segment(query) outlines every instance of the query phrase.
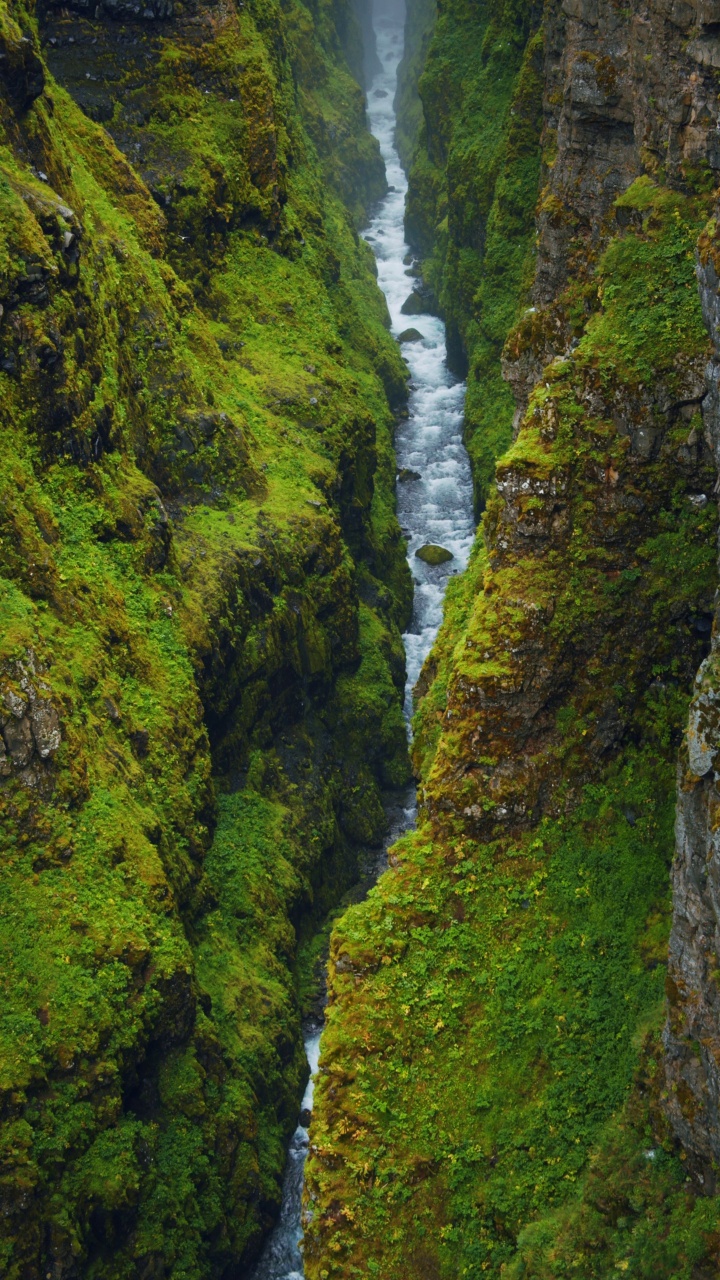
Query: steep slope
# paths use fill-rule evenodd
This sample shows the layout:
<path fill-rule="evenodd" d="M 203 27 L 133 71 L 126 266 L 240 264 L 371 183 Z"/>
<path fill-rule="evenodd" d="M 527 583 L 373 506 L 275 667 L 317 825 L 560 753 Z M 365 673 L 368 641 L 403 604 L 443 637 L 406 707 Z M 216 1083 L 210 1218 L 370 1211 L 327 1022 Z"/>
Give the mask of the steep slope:
<path fill-rule="evenodd" d="M 437 0 L 416 0 L 406 6 L 403 57 L 399 67 L 395 105 L 397 121 L 395 142 L 404 170 L 409 171 L 423 126 L 423 113 L 419 90 L 419 81 L 426 63 L 429 43 L 437 18 Z"/>
<path fill-rule="evenodd" d="M 444 628 L 418 687 L 415 756 L 424 798 L 419 830 L 395 847 L 392 871 L 336 927 L 331 950 L 331 1003 L 313 1131 L 309 1276 L 434 1277 L 469 1275 L 703 1277 L 718 1274 L 718 1212 L 710 1160 L 715 1151 L 714 774 L 714 657 L 701 670 L 684 759 L 674 903 L 670 893 L 677 757 L 697 668 L 709 648 L 717 578 L 714 395 L 706 398 L 707 326 L 716 334 L 715 230 L 704 231 L 716 182 L 715 19 L 709 5 L 547 3 L 541 28 L 525 47 L 542 53 L 544 167 L 534 297 L 504 346 L 503 365 L 517 405 L 517 437 L 498 464 L 472 566 L 449 592 Z M 468 29 L 477 12 L 459 2 L 442 4 L 425 77 L 439 54 L 481 75 L 483 48 L 471 55 Z M 667 1088 L 661 1039 L 670 914 L 675 910 Z M 429 137 L 464 125 L 429 96 L 424 76 L 420 83 Z M 523 54 L 509 41 L 504 72 L 509 82 Z M 442 263 L 443 225 L 424 249 Z M 487 208 L 495 189 L 485 176 L 476 207 Z M 413 180 L 428 169 L 428 147 L 422 140 Z M 702 266 L 702 306 L 695 273 L 698 240 Z"/>
<path fill-rule="evenodd" d="M 393 413 L 404 401 L 406 377 L 373 276 L 372 256 L 355 231 L 366 203 L 384 190 L 384 174 L 342 46 L 353 19 L 345 3 L 250 0 L 236 8 L 152 3 L 0 10 L 0 227 L 0 831 L 2 1215 L 0 1270 L 8 1278 L 237 1275 L 252 1258 L 277 1206 L 285 1146 L 304 1075 L 295 969 L 297 943 L 355 878 L 358 844 L 376 839 L 384 823 L 379 789 L 409 776 L 401 703 L 404 665 L 400 634 L 411 589 L 394 509 Z"/>
<path fill-rule="evenodd" d="M 450 361 L 468 378 L 465 439 L 473 463 L 478 513 L 483 509 L 492 480 L 495 460 L 510 443 L 515 405 L 500 370 L 500 353 L 518 313 L 518 300 L 530 289 L 540 162 L 539 136 L 542 123 L 542 41 L 538 35 L 542 5 L 503 0 L 503 4 L 441 4 L 419 85 L 424 121 L 410 172 L 407 223 L 408 239 L 421 257 L 424 285 L 436 299 L 447 324 Z M 412 87 L 416 79 L 415 64 L 423 48 L 433 12 L 423 1 L 408 7 L 409 49 L 400 102 L 406 129 L 413 136 L 417 129 Z"/>

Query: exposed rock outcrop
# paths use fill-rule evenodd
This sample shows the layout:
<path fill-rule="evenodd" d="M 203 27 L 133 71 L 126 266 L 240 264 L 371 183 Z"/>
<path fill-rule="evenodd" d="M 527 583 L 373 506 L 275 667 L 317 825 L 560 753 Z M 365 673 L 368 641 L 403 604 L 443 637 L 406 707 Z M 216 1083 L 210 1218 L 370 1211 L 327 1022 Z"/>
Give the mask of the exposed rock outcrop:
<path fill-rule="evenodd" d="M 667 986 L 669 1013 L 665 1036 L 667 1091 L 665 1105 L 674 1131 L 690 1158 L 689 1165 L 699 1185 L 709 1194 L 717 1190 L 717 1168 L 720 1157 L 720 853 L 717 838 L 720 792 L 718 788 L 718 752 L 720 748 L 720 675 L 716 616 L 711 651 L 697 675 L 685 746 L 679 764 L 676 854 L 673 870 L 673 916 Z M 720 473 L 720 279 L 717 272 L 718 258 L 717 224 L 713 224 L 701 242 L 697 274 L 704 315 L 713 343 L 713 354 L 706 371 L 707 394 L 703 406 L 704 433 Z"/>

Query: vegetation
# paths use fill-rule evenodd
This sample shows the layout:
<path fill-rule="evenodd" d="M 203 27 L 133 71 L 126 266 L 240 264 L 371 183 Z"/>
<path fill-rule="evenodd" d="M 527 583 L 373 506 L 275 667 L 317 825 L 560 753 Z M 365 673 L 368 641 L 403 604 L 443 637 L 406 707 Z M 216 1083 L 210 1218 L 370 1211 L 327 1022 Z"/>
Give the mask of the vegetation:
<path fill-rule="evenodd" d="M 401 709 L 404 663 L 399 629 L 408 614 L 410 582 L 394 508 L 393 407 L 403 404 L 406 375 L 356 222 L 385 183 L 377 149 L 365 130 L 363 102 L 340 45 L 350 19 L 343 4 L 249 2 L 235 10 L 202 10 L 159 23 L 46 9 L 41 22 L 19 3 L 0 9 L 0 688 L 3 748 L 0 754 L 0 951 L 5 995 L 0 1031 L 3 1220 L 0 1271 L 11 1280 L 48 1272 L 100 1277 L 221 1275 L 250 1263 L 277 1207 L 285 1147 L 305 1078 L 295 971 L 298 939 L 307 937 L 355 879 L 358 842 L 376 839 L 383 823 L 379 789 L 409 777 Z"/>
<path fill-rule="evenodd" d="M 718 1269 L 718 1202 L 698 1199 L 662 1119 L 661 1031 L 669 923 L 676 759 L 695 672 L 707 643 L 716 573 L 713 469 L 700 437 L 698 409 L 681 389 L 700 378 L 708 347 L 694 279 L 695 248 L 709 205 L 642 178 L 618 202 L 632 214 L 591 267 L 580 298 L 573 283 L 558 304 L 574 323 L 574 352 L 547 367 L 514 443 L 502 458 L 469 570 L 449 587 L 444 625 L 418 686 L 415 751 L 424 806 L 419 827 L 390 853 L 393 866 L 364 904 L 353 907 L 336 925 L 331 944 L 331 1004 L 318 1087 L 309 1178 L 308 1276 L 456 1277 L 461 1276 L 710 1276 Z M 527 313 L 507 342 L 508 360 L 543 348 L 543 314 Z"/>
<path fill-rule="evenodd" d="M 398 85 L 395 102 L 397 122 L 395 141 L 404 169 L 409 171 L 423 126 L 423 110 L 419 92 L 419 81 L 426 64 L 429 45 L 437 19 L 437 0 L 416 0 L 413 4 L 407 6 L 403 57 L 398 70 Z"/>
<path fill-rule="evenodd" d="M 410 173 L 407 226 L 410 243 L 421 253 L 423 277 L 434 293 L 447 325 L 449 354 L 459 372 L 468 376 L 464 437 L 472 460 L 478 512 L 483 509 L 493 480 L 495 462 L 511 441 L 514 407 L 513 395 L 502 377 L 500 354 L 532 282 L 535 212 L 540 174 L 540 131 L 542 123 L 543 38 L 539 28 L 541 6 L 506 0 L 501 4 L 443 5 L 434 29 L 418 88 L 425 115 Z M 424 45 L 429 19 L 424 6 L 411 9 L 410 30 L 417 32 L 405 76 L 411 83 L 416 59 Z M 417 114 L 409 88 L 399 98 L 405 121 L 402 127 L 414 138 L 418 133 Z"/>

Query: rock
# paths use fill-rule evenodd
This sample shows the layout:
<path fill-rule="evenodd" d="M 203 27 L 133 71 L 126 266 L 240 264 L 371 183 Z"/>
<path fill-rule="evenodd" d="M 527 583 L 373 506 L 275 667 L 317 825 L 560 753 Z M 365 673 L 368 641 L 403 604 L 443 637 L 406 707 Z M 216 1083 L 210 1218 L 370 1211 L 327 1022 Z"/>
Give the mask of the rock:
<path fill-rule="evenodd" d="M 30 716 L 32 734 L 40 757 L 45 759 L 59 748 L 62 739 L 58 715 L 54 707 L 48 700 L 38 700 L 33 707 Z"/>
<path fill-rule="evenodd" d="M 398 472 L 397 479 L 399 483 L 405 483 L 420 480 L 421 478 L 421 473 L 420 473 L 408 468 L 403 468 Z"/>
<path fill-rule="evenodd" d="M 309 1108 L 305 1108 L 300 1112 L 299 1125 L 305 1129 L 309 1128 L 312 1116 L 312 1112 Z"/>
<path fill-rule="evenodd" d="M 31 35 L 21 35 L 19 39 L 13 36 L 9 31 L 0 35 L 0 85 L 12 105 L 20 112 L 25 112 L 42 93 L 45 85 L 45 76 L 42 62 L 36 51 Z"/>
<path fill-rule="evenodd" d="M 6 688 L 2 694 L 2 701 L 7 711 L 17 719 L 21 719 L 24 715 L 27 709 L 27 702 L 16 691 L 11 688 Z"/>
<path fill-rule="evenodd" d="M 148 507 L 146 522 L 146 528 L 148 536 L 148 547 L 145 558 L 145 564 L 148 569 L 158 571 L 164 568 L 169 557 L 172 539 L 172 527 L 165 507 L 159 495 L 152 499 Z"/>
<path fill-rule="evenodd" d="M 31 760 L 34 750 L 34 743 L 30 720 L 25 716 L 21 719 L 13 718 L 6 720 L 2 727 L 2 734 L 7 751 L 14 765 L 18 768 L 24 768 Z"/>
<path fill-rule="evenodd" d="M 374 98 L 379 99 L 386 99 L 389 95 L 387 90 L 381 89 L 377 89 L 374 93 Z"/>
<path fill-rule="evenodd" d="M 401 309 L 401 313 L 405 315 L 420 315 L 426 313 L 428 307 L 418 291 L 413 291 L 402 305 Z"/>
<path fill-rule="evenodd" d="M 415 556 L 422 561 L 431 566 L 437 566 L 450 561 L 454 558 L 453 553 L 442 547 L 434 544 L 427 544 L 416 551 Z"/>
<path fill-rule="evenodd" d="M 149 732 L 144 728 L 140 728 L 128 734 L 135 754 L 138 759 L 143 759 L 147 756 L 149 748 Z"/>
<path fill-rule="evenodd" d="M 424 340 L 424 335 L 420 333 L 417 329 L 411 327 L 405 330 L 399 335 L 398 340 L 399 344 L 414 343 Z"/>

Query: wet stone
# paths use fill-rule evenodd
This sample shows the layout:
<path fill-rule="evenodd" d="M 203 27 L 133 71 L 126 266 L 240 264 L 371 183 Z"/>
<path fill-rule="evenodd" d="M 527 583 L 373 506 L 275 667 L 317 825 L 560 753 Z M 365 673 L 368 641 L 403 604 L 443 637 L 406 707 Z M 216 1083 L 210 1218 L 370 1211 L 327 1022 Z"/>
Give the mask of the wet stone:
<path fill-rule="evenodd" d="M 424 340 L 424 336 L 415 328 L 408 328 L 401 333 L 398 338 L 399 344 L 415 343 Z"/>
<path fill-rule="evenodd" d="M 427 304 L 421 296 L 419 292 L 413 291 L 402 305 L 401 312 L 404 315 L 421 315 L 427 311 Z"/>
<path fill-rule="evenodd" d="M 418 559 L 431 566 L 437 566 L 448 562 L 454 559 L 453 553 L 443 547 L 433 544 L 427 544 L 417 550 L 415 554 Z"/>

